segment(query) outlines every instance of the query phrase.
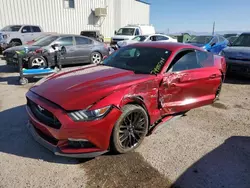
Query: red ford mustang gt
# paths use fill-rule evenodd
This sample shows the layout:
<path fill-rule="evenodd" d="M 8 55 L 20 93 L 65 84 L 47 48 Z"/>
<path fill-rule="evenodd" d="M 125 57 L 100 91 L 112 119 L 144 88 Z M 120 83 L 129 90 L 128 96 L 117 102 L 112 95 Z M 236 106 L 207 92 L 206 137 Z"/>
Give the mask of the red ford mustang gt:
<path fill-rule="evenodd" d="M 93 157 L 108 151 L 113 151 L 117 153 L 126 153 L 138 147 L 142 142 L 145 136 L 150 134 L 158 126 L 175 116 L 186 112 L 191 109 L 211 104 L 219 95 L 226 71 L 226 66 L 224 57 L 214 55 L 199 48 L 190 45 L 177 43 L 139 43 L 124 47 L 112 54 L 100 64 L 62 72 L 49 76 L 41 80 L 32 87 L 26 95 L 27 101 L 27 110 L 29 117 L 28 127 L 36 140 L 57 155 L 73 157 Z"/>

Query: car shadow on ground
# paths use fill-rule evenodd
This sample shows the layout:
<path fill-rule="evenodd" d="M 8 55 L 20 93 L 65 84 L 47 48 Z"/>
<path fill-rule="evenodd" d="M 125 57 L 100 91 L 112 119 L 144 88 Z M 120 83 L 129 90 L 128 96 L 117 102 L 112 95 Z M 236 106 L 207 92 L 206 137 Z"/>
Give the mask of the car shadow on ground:
<path fill-rule="evenodd" d="M 203 157 L 186 170 L 177 180 L 171 187 L 174 188 L 186 188 L 190 187 L 195 188 L 209 188 L 213 187 L 228 188 L 249 188 L 250 182 L 250 137 L 235 136 L 228 139 L 221 145 Z"/>
<path fill-rule="evenodd" d="M 225 81 L 224 82 L 224 83 L 233 84 L 248 85 L 250 85 L 250 77 L 244 77 L 240 75 L 236 75 L 228 74 L 226 77 Z"/>
<path fill-rule="evenodd" d="M 7 65 L 0 65 L 0 73 L 18 73 L 18 67 Z"/>
<path fill-rule="evenodd" d="M 28 118 L 25 108 L 25 105 L 20 106 L 5 110 L 0 113 L 0 152 L 28 158 L 43 160 L 49 162 L 55 163 L 70 164 L 78 164 L 79 160 L 57 156 L 52 153 L 37 143 L 30 135 L 26 126 Z M 81 164 L 82 163 L 90 159 L 80 160 Z"/>

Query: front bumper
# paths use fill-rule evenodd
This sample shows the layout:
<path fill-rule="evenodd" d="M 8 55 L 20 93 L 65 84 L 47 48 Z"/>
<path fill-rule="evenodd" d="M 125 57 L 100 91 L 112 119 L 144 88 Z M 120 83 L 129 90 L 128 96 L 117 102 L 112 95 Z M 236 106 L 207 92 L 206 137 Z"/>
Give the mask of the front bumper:
<path fill-rule="evenodd" d="M 232 59 L 226 58 L 227 70 L 228 73 L 232 73 L 248 76 L 250 76 L 250 61 L 240 60 L 236 59 Z"/>
<path fill-rule="evenodd" d="M 58 106 L 37 95 L 30 91 L 26 95 L 27 98 L 43 108 L 50 112 L 58 119 L 61 124 L 61 127 L 52 127 L 46 124 L 39 119 L 33 112 L 29 106 L 26 107 L 28 114 L 29 118 L 29 122 L 28 126 L 31 133 L 35 139 L 37 141 L 42 145 L 51 151 L 56 155 L 78 158 L 93 157 L 101 154 L 107 152 L 109 148 L 111 134 L 115 123 L 121 114 L 120 110 L 114 107 L 109 113 L 109 114 L 102 119 L 93 121 L 85 122 L 74 122 L 67 114 L 67 112 Z M 88 146 L 79 148 L 75 148 L 69 145 L 69 140 L 71 139 L 78 140 L 76 139 L 86 140 L 91 143 L 91 147 Z"/>

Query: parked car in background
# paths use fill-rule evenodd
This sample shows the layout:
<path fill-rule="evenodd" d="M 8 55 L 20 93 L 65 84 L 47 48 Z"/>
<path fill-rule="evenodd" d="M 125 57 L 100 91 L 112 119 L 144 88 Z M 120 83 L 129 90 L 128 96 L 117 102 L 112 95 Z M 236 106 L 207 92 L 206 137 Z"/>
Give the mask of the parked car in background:
<path fill-rule="evenodd" d="M 17 46 L 24 44 L 28 41 L 32 40 L 37 37 L 41 35 L 43 31 L 40 26 L 34 25 L 9 25 L 0 30 L 0 45 L 2 50 L 6 49 L 10 47 Z"/>
<path fill-rule="evenodd" d="M 137 36 L 130 40 L 126 40 L 117 42 L 118 47 L 122 47 L 130 44 L 141 42 L 150 42 L 148 41 L 153 42 L 177 42 L 177 39 L 175 39 L 169 36 L 162 34 L 154 34 L 150 35 L 141 35 Z"/>
<path fill-rule="evenodd" d="M 231 33 L 227 34 L 224 34 L 223 37 L 227 39 L 230 37 L 233 37 L 239 35 L 236 33 Z"/>
<path fill-rule="evenodd" d="M 81 31 L 80 35 L 95 39 L 96 40 L 100 42 L 104 42 L 104 36 L 99 32 L 101 31 L 95 30 L 93 31 Z"/>
<path fill-rule="evenodd" d="M 176 43 L 147 42 L 133 44 L 122 48 L 105 59 L 101 65 L 95 65 L 51 75 L 41 80 L 30 89 L 26 95 L 27 99 L 27 109 L 29 120 L 28 127 L 35 139 L 55 154 L 70 157 L 93 157 L 109 150 L 118 153 L 127 153 L 140 146 L 146 135 L 150 135 L 160 124 L 169 120 L 177 114 L 183 114 L 189 110 L 213 103 L 219 95 L 225 75 L 226 67 L 224 57 L 218 56 L 191 45 Z"/>
<path fill-rule="evenodd" d="M 229 42 L 229 45 L 232 45 L 234 41 L 239 37 L 237 36 L 232 36 L 227 38 Z"/>
<path fill-rule="evenodd" d="M 71 64 L 87 63 L 91 63 L 95 64 L 101 62 L 103 57 L 109 55 L 109 50 L 106 44 L 102 43 L 91 38 L 85 37 L 78 35 L 63 35 L 53 35 L 45 37 L 29 46 L 28 47 L 29 54 L 28 59 L 24 59 L 24 67 L 32 68 L 33 67 L 47 66 L 49 62 L 53 66 L 55 62 L 54 55 L 54 50 L 52 45 L 57 46 L 55 45 L 63 46 L 66 52 L 61 61 L 62 65 Z M 8 49 L 3 52 L 3 54 L 8 60 L 8 61 L 16 63 L 17 61 L 15 52 L 23 50 L 25 46 L 19 46 L 13 47 Z"/>
<path fill-rule="evenodd" d="M 223 51 L 219 54 L 226 58 L 227 68 L 228 66 L 227 72 L 229 73 L 233 73 L 248 76 L 250 76 L 250 33 L 242 33 L 232 44 L 232 45 L 222 50 Z"/>
<path fill-rule="evenodd" d="M 222 50 L 228 46 L 229 42 L 228 40 L 223 37 L 219 35 L 202 35 L 198 36 L 194 36 L 188 41 L 186 43 L 203 48 L 203 49 L 213 53 L 215 54 L 219 54 L 221 51 Z"/>
<path fill-rule="evenodd" d="M 117 31 L 115 31 L 115 36 L 111 38 L 111 45 L 116 45 L 118 41 L 129 40 L 135 37 L 135 36 L 144 35 L 148 35 L 155 34 L 155 28 L 151 25 L 128 25 L 126 26 L 121 28 Z"/>

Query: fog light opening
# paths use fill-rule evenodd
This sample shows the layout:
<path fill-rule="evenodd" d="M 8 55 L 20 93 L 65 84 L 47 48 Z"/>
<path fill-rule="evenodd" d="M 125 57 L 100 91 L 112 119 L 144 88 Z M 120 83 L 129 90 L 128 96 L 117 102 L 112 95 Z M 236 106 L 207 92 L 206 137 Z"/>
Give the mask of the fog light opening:
<path fill-rule="evenodd" d="M 68 147 L 71 148 L 79 149 L 82 148 L 95 148 L 95 145 L 94 145 L 90 142 L 88 140 L 82 139 L 68 139 Z"/>

